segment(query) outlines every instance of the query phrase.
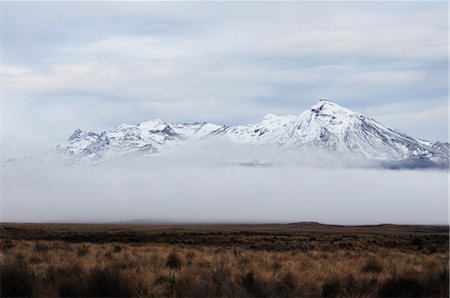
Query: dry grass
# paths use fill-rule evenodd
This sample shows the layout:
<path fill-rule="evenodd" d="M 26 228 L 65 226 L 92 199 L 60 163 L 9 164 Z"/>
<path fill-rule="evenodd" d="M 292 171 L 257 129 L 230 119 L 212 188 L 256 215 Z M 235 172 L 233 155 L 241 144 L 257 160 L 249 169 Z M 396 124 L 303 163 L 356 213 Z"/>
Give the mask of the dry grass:
<path fill-rule="evenodd" d="M 449 286 L 448 255 L 444 248 L 448 248 L 448 241 L 432 243 L 436 248 L 435 252 L 406 246 L 402 248 L 381 247 L 376 245 L 367 249 L 361 248 L 360 240 L 356 237 L 345 246 L 334 250 L 313 248 L 308 250 L 303 249 L 283 250 L 254 249 L 237 246 L 196 245 L 148 243 L 123 243 L 119 242 L 99 243 L 74 243 L 58 240 L 32 240 L 2 239 L 0 243 L 1 297 L 15 296 L 110 297 L 190 297 L 223 296 L 242 297 L 248 296 L 261 297 L 396 297 L 404 296 L 421 297 L 448 297 Z M 308 237 L 308 242 L 320 242 L 322 235 L 318 233 Z M 431 236 L 422 236 L 421 248 L 430 245 L 426 239 L 435 239 Z M 383 241 L 382 237 L 378 237 L 373 241 Z"/>
<path fill-rule="evenodd" d="M 359 297 L 380 296 L 433 296 L 440 297 L 448 295 L 448 259 L 446 254 L 421 254 L 382 249 L 377 252 L 348 251 L 324 252 L 275 252 L 205 247 L 190 248 L 171 245 L 137 245 L 122 244 L 119 251 L 116 244 L 68 244 L 58 241 L 14 241 L 11 249 L 1 251 L 1 268 L 2 296 L 101 296 L 105 297 L 118 296 L 158 297 L 163 296 L 191 297 L 208 296 L 251 296 L 316 297 L 355 296 Z M 45 253 L 36 248 L 38 243 L 49 248 Z M 87 253 L 80 255 L 79 250 L 89 248 Z"/>

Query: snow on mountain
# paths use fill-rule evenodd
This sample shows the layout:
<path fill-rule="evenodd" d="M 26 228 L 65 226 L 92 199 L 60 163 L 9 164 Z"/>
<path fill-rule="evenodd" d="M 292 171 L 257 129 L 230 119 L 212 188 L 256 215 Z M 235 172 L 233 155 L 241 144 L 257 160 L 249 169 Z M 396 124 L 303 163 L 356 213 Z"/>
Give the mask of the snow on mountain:
<path fill-rule="evenodd" d="M 138 153 L 142 155 L 152 154 L 162 152 L 181 145 L 190 139 L 194 140 L 202 137 L 219 128 L 220 126 L 208 123 L 178 124 L 170 124 L 161 119 L 155 119 L 135 125 L 122 124 L 109 131 L 106 131 L 99 134 L 92 132 L 85 132 L 79 129 L 74 132 L 67 142 L 59 145 L 51 151 L 51 155 L 70 163 L 86 163 L 97 162 L 125 155 Z"/>
<path fill-rule="evenodd" d="M 299 115 L 280 116 L 269 114 L 260 123 L 247 125 L 224 126 L 208 123 L 172 124 L 159 119 L 143 122 L 137 125 L 122 124 L 109 131 L 100 133 L 86 132 L 77 129 L 66 143 L 57 146 L 50 154 L 72 164 L 97 162 L 126 155 L 137 154 L 141 157 L 151 155 L 179 150 L 188 150 L 193 144 L 210 143 L 222 144 L 224 142 L 241 145 L 253 146 L 256 150 L 264 145 L 270 145 L 280 150 L 280 159 L 283 152 L 298 153 L 299 158 L 307 152 L 318 152 L 325 153 L 335 159 L 342 160 L 354 159 L 376 161 L 382 165 L 390 167 L 438 167 L 449 168 L 449 144 L 415 139 L 363 115 L 340 106 L 328 100 L 323 99 Z"/>

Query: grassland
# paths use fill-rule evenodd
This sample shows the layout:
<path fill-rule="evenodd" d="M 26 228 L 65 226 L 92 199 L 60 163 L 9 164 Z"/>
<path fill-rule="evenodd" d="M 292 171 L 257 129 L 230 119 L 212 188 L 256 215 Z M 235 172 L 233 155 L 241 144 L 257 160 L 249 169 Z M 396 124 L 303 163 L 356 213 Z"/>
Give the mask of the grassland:
<path fill-rule="evenodd" d="M 11 224 L 3 223 L 0 228 L 1 296 L 63 296 L 68 297 L 89 296 L 182 297 L 230 296 L 277 297 L 449 297 L 449 231 L 447 226 L 398 226 L 390 225 L 350 227 L 331 226 L 308 223 L 285 225 L 205 225 L 177 226 L 123 225 Z"/>

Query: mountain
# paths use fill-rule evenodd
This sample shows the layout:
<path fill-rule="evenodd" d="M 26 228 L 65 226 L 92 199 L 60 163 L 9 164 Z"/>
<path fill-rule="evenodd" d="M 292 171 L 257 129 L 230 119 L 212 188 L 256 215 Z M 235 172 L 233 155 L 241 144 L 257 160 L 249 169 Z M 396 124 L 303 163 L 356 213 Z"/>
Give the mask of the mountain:
<path fill-rule="evenodd" d="M 136 153 L 143 155 L 153 154 L 163 152 L 175 148 L 181 144 L 198 140 L 221 127 L 210 123 L 175 124 L 167 123 L 161 119 L 155 119 L 135 125 L 122 124 L 110 130 L 101 133 L 85 132 L 79 129 L 75 130 L 66 143 L 61 144 L 51 151 L 51 155 L 59 159 L 67 161 L 70 163 L 88 163 L 97 162 L 129 154 Z"/>
<path fill-rule="evenodd" d="M 215 150 L 211 144 L 229 144 L 249 146 L 254 150 L 265 147 L 275 148 L 280 158 L 287 152 L 308 158 L 316 153 L 324 154 L 334 160 L 359 162 L 364 161 L 375 162 L 379 165 L 392 168 L 413 167 L 432 167 L 449 168 L 449 144 L 422 140 L 411 137 L 363 115 L 342 107 L 331 101 L 323 99 L 299 115 L 280 116 L 269 114 L 260 123 L 247 125 L 227 126 L 205 123 L 177 124 L 167 123 L 160 118 L 135 125 L 122 124 L 110 130 L 101 133 L 87 132 L 77 129 L 65 143 L 58 145 L 50 154 L 69 164 L 93 163 L 128 155 L 147 157 L 162 153 L 167 154 L 185 151 L 201 144 L 208 144 L 211 151 Z"/>

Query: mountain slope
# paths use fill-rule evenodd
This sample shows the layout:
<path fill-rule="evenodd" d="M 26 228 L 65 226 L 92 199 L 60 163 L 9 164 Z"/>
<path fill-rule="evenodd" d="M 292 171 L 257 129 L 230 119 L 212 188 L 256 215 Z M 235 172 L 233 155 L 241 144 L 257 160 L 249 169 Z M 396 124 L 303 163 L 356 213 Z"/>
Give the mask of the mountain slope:
<path fill-rule="evenodd" d="M 138 153 L 144 155 L 158 153 L 178 146 L 188 140 L 194 140 L 208 134 L 212 131 L 219 128 L 220 126 L 208 123 L 180 124 L 169 124 L 160 119 L 155 119 L 135 125 L 122 124 L 109 131 L 106 131 L 99 134 L 92 132 L 85 132 L 79 129 L 75 130 L 67 142 L 59 145 L 51 151 L 51 155 L 56 156 L 71 163 L 85 163 L 96 162 L 129 154 Z"/>
<path fill-rule="evenodd" d="M 317 152 L 324 153 L 338 160 L 364 160 L 376 161 L 383 165 L 390 167 L 439 167 L 448 168 L 449 160 L 449 143 L 432 142 L 413 138 L 363 115 L 340 106 L 328 100 L 322 100 L 299 115 L 280 116 L 268 114 L 260 123 L 247 125 L 229 126 L 222 126 L 209 123 L 171 124 L 159 119 L 152 120 L 135 125 L 122 124 L 111 130 L 99 134 L 91 132 L 75 131 L 66 143 L 57 146 L 51 153 L 70 163 L 91 163 L 131 154 L 144 156 L 179 150 L 188 150 L 194 144 L 200 144 L 205 142 L 221 144 L 225 142 L 235 144 L 252 146 L 256 149 L 268 145 L 283 151 L 297 152 L 300 157 L 307 152 Z"/>

